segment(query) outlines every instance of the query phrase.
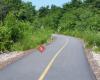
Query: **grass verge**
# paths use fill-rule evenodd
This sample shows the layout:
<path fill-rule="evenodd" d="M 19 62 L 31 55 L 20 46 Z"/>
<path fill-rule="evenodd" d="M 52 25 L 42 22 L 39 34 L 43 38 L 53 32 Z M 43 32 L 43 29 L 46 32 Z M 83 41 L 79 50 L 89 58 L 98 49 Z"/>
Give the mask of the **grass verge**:
<path fill-rule="evenodd" d="M 49 29 L 42 29 L 34 31 L 32 34 L 26 34 L 23 40 L 14 44 L 12 47 L 12 50 L 17 51 L 22 50 L 26 50 L 34 48 L 41 44 L 43 44 L 47 42 L 48 40 L 49 38 L 50 40 L 50 37 L 53 32 L 53 30 Z"/>

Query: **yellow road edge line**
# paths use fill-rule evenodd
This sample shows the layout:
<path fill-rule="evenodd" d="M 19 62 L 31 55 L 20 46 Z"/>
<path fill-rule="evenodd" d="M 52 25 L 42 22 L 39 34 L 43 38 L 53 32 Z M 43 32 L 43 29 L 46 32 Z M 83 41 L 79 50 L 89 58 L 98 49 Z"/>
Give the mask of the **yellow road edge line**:
<path fill-rule="evenodd" d="M 65 45 L 66 47 L 68 43 L 67 40 L 64 44 L 53 57 L 45 69 L 42 74 L 39 78 L 38 80 L 44 80 L 45 77 L 53 63 L 57 57 L 65 47 Z"/>

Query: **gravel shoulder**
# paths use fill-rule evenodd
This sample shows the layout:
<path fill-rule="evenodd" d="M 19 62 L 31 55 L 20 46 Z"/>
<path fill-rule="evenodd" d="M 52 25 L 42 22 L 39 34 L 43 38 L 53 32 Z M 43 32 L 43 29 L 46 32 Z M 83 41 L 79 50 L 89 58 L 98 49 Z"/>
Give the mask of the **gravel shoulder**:
<path fill-rule="evenodd" d="M 91 67 L 92 67 L 93 71 L 96 76 L 97 80 L 100 80 L 100 52 L 97 53 L 93 51 L 90 49 L 86 49 L 86 54 Z"/>
<path fill-rule="evenodd" d="M 31 52 L 35 50 L 33 49 L 25 51 L 18 51 L 6 53 L 0 54 L 0 69 L 2 69 L 6 67 L 8 65 L 18 60 L 31 53 L 33 53 Z"/>

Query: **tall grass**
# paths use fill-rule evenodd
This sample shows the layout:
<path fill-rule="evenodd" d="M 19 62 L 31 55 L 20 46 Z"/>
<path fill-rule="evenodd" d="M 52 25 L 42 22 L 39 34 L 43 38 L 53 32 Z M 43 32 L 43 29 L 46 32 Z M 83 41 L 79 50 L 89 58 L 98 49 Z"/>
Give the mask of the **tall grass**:
<path fill-rule="evenodd" d="M 53 32 L 53 30 L 49 29 L 46 28 L 46 29 L 35 30 L 32 34 L 28 33 L 30 34 L 26 34 L 23 40 L 14 44 L 12 47 L 12 50 L 26 50 L 34 48 L 41 44 L 46 43 L 50 37 Z M 20 47 L 19 48 L 19 46 L 20 46 Z"/>

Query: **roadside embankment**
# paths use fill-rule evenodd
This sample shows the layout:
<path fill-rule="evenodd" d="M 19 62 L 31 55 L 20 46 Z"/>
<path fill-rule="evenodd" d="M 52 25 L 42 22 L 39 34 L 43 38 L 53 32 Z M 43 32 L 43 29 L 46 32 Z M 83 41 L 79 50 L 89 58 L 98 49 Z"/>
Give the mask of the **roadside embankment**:
<path fill-rule="evenodd" d="M 93 70 L 95 75 L 96 75 L 97 80 L 100 80 L 100 52 L 96 52 L 90 49 L 86 49 L 86 53 L 88 54 L 86 54 L 91 67 L 92 67 Z"/>

